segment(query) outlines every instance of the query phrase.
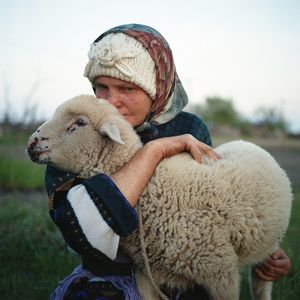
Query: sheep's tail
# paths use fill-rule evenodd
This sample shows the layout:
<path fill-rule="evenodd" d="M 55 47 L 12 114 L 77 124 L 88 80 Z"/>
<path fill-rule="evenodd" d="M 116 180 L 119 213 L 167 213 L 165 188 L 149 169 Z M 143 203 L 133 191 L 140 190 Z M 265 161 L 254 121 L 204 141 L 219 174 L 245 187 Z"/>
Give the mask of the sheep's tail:
<path fill-rule="evenodd" d="M 153 278 L 149 262 L 146 251 L 145 241 L 144 237 L 145 235 L 142 222 L 142 214 L 140 206 L 140 205 L 138 202 L 137 208 L 138 212 L 139 226 L 139 236 L 141 248 L 141 250 L 145 266 L 147 274 L 154 288 L 162 299 L 165 300 L 169 300 L 169 299 L 159 288 L 155 282 Z"/>

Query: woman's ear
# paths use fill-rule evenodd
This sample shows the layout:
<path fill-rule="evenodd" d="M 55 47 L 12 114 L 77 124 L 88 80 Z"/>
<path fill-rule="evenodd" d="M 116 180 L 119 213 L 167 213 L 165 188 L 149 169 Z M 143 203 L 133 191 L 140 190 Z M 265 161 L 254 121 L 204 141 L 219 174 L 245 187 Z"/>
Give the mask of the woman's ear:
<path fill-rule="evenodd" d="M 119 127 L 118 128 L 117 122 L 118 121 L 111 118 L 110 119 L 104 120 L 100 126 L 100 134 L 107 136 L 112 140 L 120 144 L 124 144 L 123 140 L 121 139 Z"/>

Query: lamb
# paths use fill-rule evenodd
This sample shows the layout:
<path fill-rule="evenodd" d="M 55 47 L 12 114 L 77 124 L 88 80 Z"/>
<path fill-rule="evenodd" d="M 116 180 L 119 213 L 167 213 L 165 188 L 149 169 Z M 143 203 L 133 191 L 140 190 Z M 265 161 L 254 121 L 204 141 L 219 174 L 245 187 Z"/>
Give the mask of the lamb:
<path fill-rule="evenodd" d="M 158 293 L 150 282 L 160 285 L 165 284 L 171 288 L 187 288 L 197 283 L 206 287 L 214 300 L 232 300 L 239 299 L 239 266 L 252 265 L 262 261 L 275 251 L 288 226 L 292 200 L 292 195 L 289 179 L 270 154 L 252 143 L 241 141 L 234 141 L 218 146 L 215 150 L 221 158 L 218 162 L 207 159 L 201 164 L 194 161 L 189 154 L 185 153 L 163 160 L 158 166 L 139 200 L 139 214 L 142 224 L 142 240 L 137 232 L 126 238 L 121 239 L 120 247 L 132 257 L 139 270 L 136 276 L 139 289 L 144 299 L 159 299 Z M 50 120 L 42 125 L 33 133 L 28 142 L 28 151 L 32 160 L 38 163 L 49 163 L 61 169 L 78 173 L 81 177 L 88 178 L 98 173 L 112 174 L 127 162 L 142 145 L 137 135 L 128 122 L 106 101 L 97 99 L 93 96 L 81 95 L 67 101 L 59 106 Z M 253 275 L 252 280 L 253 299 L 265 300 L 271 298 L 272 283 L 260 281 Z M 142 248 L 146 253 L 146 268 Z"/>

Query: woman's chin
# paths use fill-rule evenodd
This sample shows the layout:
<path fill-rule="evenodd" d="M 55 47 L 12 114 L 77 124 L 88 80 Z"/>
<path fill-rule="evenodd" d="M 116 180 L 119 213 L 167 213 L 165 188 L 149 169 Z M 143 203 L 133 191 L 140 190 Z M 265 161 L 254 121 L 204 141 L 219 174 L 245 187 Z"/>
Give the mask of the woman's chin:
<path fill-rule="evenodd" d="M 132 116 L 128 115 L 123 115 L 124 119 L 133 126 L 135 126 L 135 123 L 133 119 L 132 120 Z"/>

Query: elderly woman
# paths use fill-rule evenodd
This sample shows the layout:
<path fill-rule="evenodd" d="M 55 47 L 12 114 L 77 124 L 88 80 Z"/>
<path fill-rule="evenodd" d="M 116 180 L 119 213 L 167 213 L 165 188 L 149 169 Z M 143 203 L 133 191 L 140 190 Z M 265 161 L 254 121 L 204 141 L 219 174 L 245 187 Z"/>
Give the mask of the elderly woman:
<path fill-rule="evenodd" d="M 187 96 L 176 72 L 171 50 L 167 42 L 157 31 L 150 27 L 136 24 L 130 24 L 113 28 L 100 35 L 92 44 L 89 53 L 89 60 L 85 69 L 85 75 L 90 81 L 97 98 L 105 99 L 115 106 L 141 137 L 144 147 L 138 151 L 132 160 L 110 177 L 100 174 L 86 180 L 77 179 L 76 174 L 65 173 L 48 166 L 46 173 L 46 185 L 49 196 L 52 200 L 50 212 L 51 217 L 60 229 L 67 244 L 82 257 L 82 264 L 63 280 L 51 296 L 51 299 L 140 299 L 134 276 L 134 267 L 130 259 L 118 250 L 120 236 L 129 236 L 138 226 L 138 217 L 134 208 L 144 188 L 159 162 L 163 159 L 187 150 L 200 164 L 203 153 L 214 159 L 219 159 L 212 149 L 210 136 L 207 127 L 203 121 L 195 115 L 182 111 L 188 100 Z M 290 266 L 289 259 L 282 250 L 278 250 L 269 260 L 255 269 L 257 273 L 263 280 L 275 280 L 287 273 Z M 160 288 L 172 299 L 209 299 L 206 291 L 199 285 L 192 290 L 184 291 L 171 291 L 164 287 Z M 87 212 L 83 212 L 71 205 L 78 199 L 85 201 L 92 201 L 95 205 Z"/>

